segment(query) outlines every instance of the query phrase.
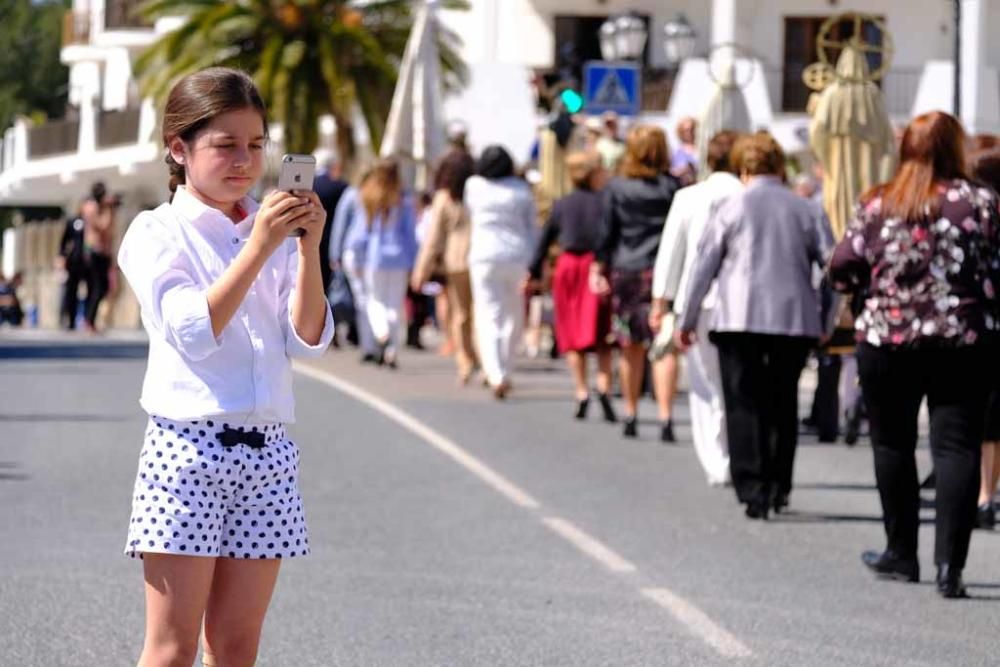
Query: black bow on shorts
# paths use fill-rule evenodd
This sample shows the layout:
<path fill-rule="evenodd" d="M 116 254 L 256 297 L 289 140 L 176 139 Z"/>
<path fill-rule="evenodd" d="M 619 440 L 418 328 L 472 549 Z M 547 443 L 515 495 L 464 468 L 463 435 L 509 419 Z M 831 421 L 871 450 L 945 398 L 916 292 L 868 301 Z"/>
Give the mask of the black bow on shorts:
<path fill-rule="evenodd" d="M 223 447 L 230 448 L 239 444 L 244 444 L 253 449 L 259 449 L 264 447 L 266 442 L 264 433 L 256 431 L 245 431 L 242 427 L 237 430 L 224 425 L 223 431 L 216 434 L 216 436 Z"/>

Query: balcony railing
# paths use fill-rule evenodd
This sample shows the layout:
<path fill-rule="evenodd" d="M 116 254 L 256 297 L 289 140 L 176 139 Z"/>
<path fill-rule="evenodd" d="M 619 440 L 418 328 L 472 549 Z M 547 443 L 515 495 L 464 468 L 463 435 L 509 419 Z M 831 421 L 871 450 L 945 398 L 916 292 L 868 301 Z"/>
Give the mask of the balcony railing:
<path fill-rule="evenodd" d="M 105 0 L 105 10 L 104 25 L 106 30 L 134 29 L 148 28 L 152 27 L 152 23 L 141 17 L 138 12 L 138 8 L 143 4 L 143 0 Z"/>
<path fill-rule="evenodd" d="M 97 148 L 103 148 L 136 143 L 138 139 L 140 112 L 139 108 L 131 108 L 119 111 L 100 111 L 97 121 Z"/>
<path fill-rule="evenodd" d="M 67 10 L 63 15 L 62 38 L 62 46 L 66 46 L 85 43 L 89 42 L 90 32 L 90 20 L 87 14 Z"/>
<path fill-rule="evenodd" d="M 80 125 L 78 119 L 65 119 L 45 123 L 28 129 L 28 142 L 27 146 L 28 158 L 32 159 L 77 152 Z"/>
<path fill-rule="evenodd" d="M 796 112 L 805 112 L 810 91 L 802 82 L 803 67 L 798 65 L 789 65 L 783 68 L 773 67 L 765 67 L 765 75 L 772 106 L 775 111 Z M 915 100 L 922 73 L 921 68 L 892 68 L 878 84 L 882 90 L 888 114 L 896 116 L 909 116 Z"/>

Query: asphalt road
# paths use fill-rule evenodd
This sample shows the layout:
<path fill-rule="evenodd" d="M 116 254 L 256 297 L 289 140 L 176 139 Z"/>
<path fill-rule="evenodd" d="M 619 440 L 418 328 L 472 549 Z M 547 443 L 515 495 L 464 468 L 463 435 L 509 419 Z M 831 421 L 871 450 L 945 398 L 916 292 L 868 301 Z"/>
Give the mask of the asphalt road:
<path fill-rule="evenodd" d="M 707 488 L 689 441 L 684 399 L 679 402 L 679 446 L 654 443 L 655 424 L 644 423 L 640 442 L 624 441 L 614 427 L 571 420 L 567 378 L 559 362 L 522 363 L 512 399 L 499 405 L 479 388 L 454 388 L 450 366 L 430 353 L 405 356 L 397 373 L 360 367 L 353 352 L 329 354 L 297 377 L 298 422 L 291 430 L 303 453 L 302 483 L 313 555 L 285 564 L 261 643 L 260 667 L 323 665 L 1000 665 L 1000 535 L 976 533 L 966 575 L 973 601 L 943 601 L 933 591 L 932 526 L 921 530 L 922 584 L 876 583 L 861 566 L 858 553 L 883 542 L 869 448 L 820 445 L 806 438 L 800 447 L 790 513 L 767 523 L 746 521 L 729 490 Z M 0 363 L 0 665 L 133 665 L 142 636 L 141 565 L 121 555 L 144 417 L 136 403 L 145 363 L 130 353 L 114 358 L 81 358 L 78 353 L 21 353 L 8 348 Z M 928 468 L 927 451 L 918 452 L 922 471 Z M 931 493 L 923 518 L 934 517 Z"/>

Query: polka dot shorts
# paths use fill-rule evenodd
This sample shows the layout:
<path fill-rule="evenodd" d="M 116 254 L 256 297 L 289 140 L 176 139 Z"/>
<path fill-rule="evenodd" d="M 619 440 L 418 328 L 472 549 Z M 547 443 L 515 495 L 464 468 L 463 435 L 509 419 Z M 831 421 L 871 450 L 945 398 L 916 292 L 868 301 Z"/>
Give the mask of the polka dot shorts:
<path fill-rule="evenodd" d="M 135 558 L 143 553 L 164 553 L 196 556 L 264 559 L 302 556 L 309 553 L 307 532 L 298 485 L 298 447 L 287 439 L 283 424 L 264 424 L 237 427 L 215 420 L 177 421 L 151 416 L 140 456 L 125 554 Z"/>

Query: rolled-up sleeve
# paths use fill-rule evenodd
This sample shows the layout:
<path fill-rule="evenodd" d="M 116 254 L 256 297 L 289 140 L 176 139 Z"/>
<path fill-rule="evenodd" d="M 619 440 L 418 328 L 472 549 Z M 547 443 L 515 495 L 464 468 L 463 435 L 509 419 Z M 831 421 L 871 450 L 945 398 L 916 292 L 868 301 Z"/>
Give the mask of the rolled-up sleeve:
<path fill-rule="evenodd" d="M 298 252 L 294 244 L 290 242 L 285 245 L 289 250 L 287 254 L 287 266 L 279 293 L 279 301 L 280 315 L 285 342 L 286 353 L 289 358 L 306 358 L 322 356 L 330 345 L 334 335 L 335 327 L 331 309 L 328 303 L 324 299 L 324 306 L 325 316 L 323 329 L 317 343 L 313 346 L 303 340 L 295 328 L 290 306 L 294 299 L 295 293 L 294 287 L 298 269 Z"/>
<path fill-rule="evenodd" d="M 152 216 L 141 214 L 130 227 L 124 238 L 119 251 L 118 262 L 140 305 L 146 327 L 159 335 L 183 356 L 192 361 L 201 361 L 220 349 L 222 338 L 214 335 L 207 300 L 207 291 L 194 280 L 194 269 L 168 230 Z"/>

